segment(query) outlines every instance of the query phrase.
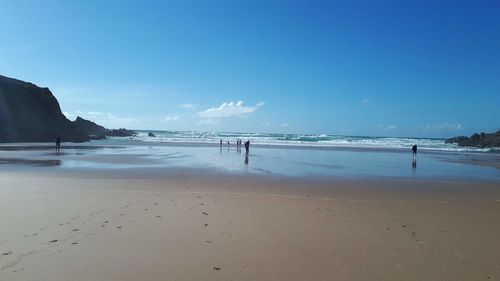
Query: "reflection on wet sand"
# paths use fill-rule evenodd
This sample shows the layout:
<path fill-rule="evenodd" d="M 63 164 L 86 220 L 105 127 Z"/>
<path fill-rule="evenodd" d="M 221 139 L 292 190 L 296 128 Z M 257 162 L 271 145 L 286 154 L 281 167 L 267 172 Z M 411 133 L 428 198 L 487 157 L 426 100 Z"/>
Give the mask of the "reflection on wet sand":
<path fill-rule="evenodd" d="M 84 168 L 93 169 L 198 168 L 216 169 L 223 172 L 236 173 L 251 173 L 281 175 L 297 177 L 303 176 L 336 177 L 397 177 L 453 179 L 467 179 L 496 180 L 500 179 L 500 170 L 492 167 L 499 162 L 500 155 L 492 154 L 457 155 L 456 153 L 435 153 L 427 152 L 419 155 L 418 175 L 416 171 L 416 160 L 409 158 L 407 153 L 375 150 L 369 151 L 333 150 L 279 148 L 269 147 L 264 148 L 254 147 L 252 154 L 252 169 L 248 169 L 250 155 L 246 153 L 242 162 L 237 149 L 230 148 L 230 153 L 226 153 L 227 147 L 201 146 L 191 146 L 143 145 L 114 147 L 108 146 L 65 146 L 63 152 L 55 154 L 52 146 L 46 146 L 42 149 L 37 145 L 25 149 L 15 150 L 25 146 L 19 145 L 13 147 L 0 145 L 0 164 L 59 166 L 66 170 Z M 409 159 L 411 167 L 407 167 Z M 486 165 L 483 162 L 492 164 Z"/>
<path fill-rule="evenodd" d="M 12 164 L 25 165 L 46 166 L 57 166 L 61 165 L 61 161 L 59 160 L 54 159 L 40 160 L 29 159 L 15 158 L 0 158 L 0 164 Z"/>

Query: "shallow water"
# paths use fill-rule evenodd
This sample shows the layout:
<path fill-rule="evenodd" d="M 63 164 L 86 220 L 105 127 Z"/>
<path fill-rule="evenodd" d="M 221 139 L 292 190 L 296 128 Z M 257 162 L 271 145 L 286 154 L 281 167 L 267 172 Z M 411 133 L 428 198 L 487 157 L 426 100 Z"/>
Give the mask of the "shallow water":
<path fill-rule="evenodd" d="M 471 180 L 500 181 L 500 169 L 487 165 L 478 165 L 478 163 L 494 164 L 500 160 L 499 156 L 495 154 L 427 152 L 419 154 L 414 164 L 411 153 L 404 151 L 378 150 L 321 149 L 270 147 L 251 147 L 250 153 L 246 156 L 244 148 L 239 153 L 234 145 L 228 149 L 225 145 L 221 150 L 218 146 L 166 145 L 134 145 L 111 147 L 89 147 L 85 148 L 63 148 L 63 153 L 58 155 L 51 150 L 0 151 L 0 159 L 22 159 L 24 161 L 0 162 L 3 169 L 29 164 L 31 159 L 37 169 L 49 169 L 72 170 L 81 168 L 94 169 L 174 168 L 207 168 L 229 173 L 288 176 L 297 177 L 328 177 L 361 179 L 382 178 L 432 179 L 437 180 Z M 36 166 L 37 161 L 59 160 L 58 165 L 50 167 Z"/>

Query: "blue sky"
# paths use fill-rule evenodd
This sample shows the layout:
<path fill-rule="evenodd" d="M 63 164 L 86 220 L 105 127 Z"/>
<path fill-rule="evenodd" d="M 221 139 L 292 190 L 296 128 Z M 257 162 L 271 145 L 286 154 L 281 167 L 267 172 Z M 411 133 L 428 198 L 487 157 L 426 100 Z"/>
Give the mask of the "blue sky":
<path fill-rule="evenodd" d="M 234 1 L 0 1 L 0 74 L 49 87 L 58 99 L 64 112 L 72 119 L 79 115 L 107 126 L 141 129 L 210 130 L 257 132 L 322 133 L 358 135 L 437 137 L 470 134 L 477 131 L 492 131 L 500 129 L 500 2 L 495 0 L 473 1 L 382 1 Z"/>

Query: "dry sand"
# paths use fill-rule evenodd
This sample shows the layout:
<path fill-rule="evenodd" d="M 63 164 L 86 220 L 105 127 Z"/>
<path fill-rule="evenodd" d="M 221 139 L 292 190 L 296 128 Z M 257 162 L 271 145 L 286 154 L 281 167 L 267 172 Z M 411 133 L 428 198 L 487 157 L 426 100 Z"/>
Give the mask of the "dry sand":
<path fill-rule="evenodd" d="M 420 280 L 500 280 L 500 189 L 497 183 L 464 183 L 396 181 L 308 181 L 299 179 L 191 177 L 187 176 L 170 179 L 140 180 L 114 178 L 98 179 L 70 176 L 55 177 L 41 174 L 2 172 L 0 176 L 0 280 L 121 280 Z"/>

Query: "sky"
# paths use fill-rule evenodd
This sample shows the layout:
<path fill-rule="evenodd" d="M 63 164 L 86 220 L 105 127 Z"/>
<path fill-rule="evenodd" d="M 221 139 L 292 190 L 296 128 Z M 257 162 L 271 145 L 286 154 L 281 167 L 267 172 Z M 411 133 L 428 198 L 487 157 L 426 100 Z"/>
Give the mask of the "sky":
<path fill-rule="evenodd" d="M 296 1 L 259 0 L 193 1 L 189 0 L 169 1 L 10 1 L 0 0 L 0 74 L 50 88 L 68 118 L 84 117 L 110 128 L 253 132 L 379 136 L 444 137 L 500 130 L 500 0 L 469 1 L 449 0 Z"/>

